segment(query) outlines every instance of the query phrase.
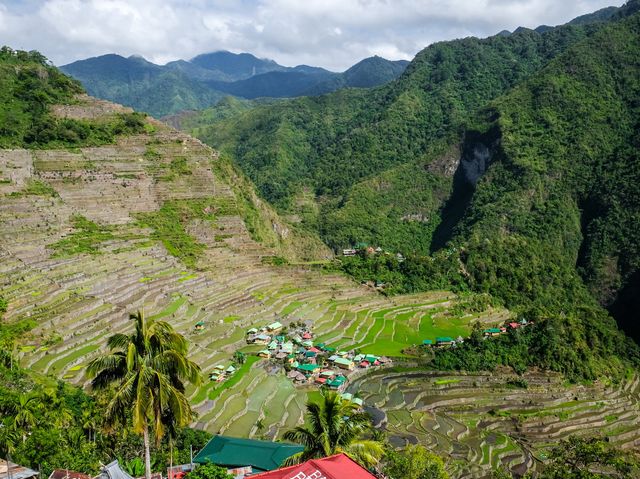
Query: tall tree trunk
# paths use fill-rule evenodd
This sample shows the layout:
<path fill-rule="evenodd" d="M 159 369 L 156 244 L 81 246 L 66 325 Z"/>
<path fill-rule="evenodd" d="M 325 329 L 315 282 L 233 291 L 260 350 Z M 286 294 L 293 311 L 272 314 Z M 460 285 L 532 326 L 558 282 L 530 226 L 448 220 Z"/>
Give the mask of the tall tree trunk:
<path fill-rule="evenodd" d="M 145 423 L 143 434 L 145 453 L 145 479 L 151 479 L 151 473 L 150 450 L 150 445 L 148 427 Z"/>

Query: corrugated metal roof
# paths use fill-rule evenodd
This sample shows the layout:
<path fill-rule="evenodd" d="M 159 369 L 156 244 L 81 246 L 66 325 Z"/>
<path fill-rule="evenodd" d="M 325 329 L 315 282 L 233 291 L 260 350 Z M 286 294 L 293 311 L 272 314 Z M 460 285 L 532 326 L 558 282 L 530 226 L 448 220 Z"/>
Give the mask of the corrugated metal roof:
<path fill-rule="evenodd" d="M 202 464 L 208 461 L 221 466 L 232 467 L 252 466 L 256 471 L 268 471 L 278 468 L 285 459 L 298 452 L 304 450 L 303 446 L 292 444 L 237 438 L 215 435 L 194 458 L 194 462 Z"/>
<path fill-rule="evenodd" d="M 21 466 L 12 462 L 8 462 L 5 460 L 0 460 L 0 479 L 6 479 L 10 477 L 12 479 L 26 479 L 37 476 L 38 472 L 23 466 Z"/>

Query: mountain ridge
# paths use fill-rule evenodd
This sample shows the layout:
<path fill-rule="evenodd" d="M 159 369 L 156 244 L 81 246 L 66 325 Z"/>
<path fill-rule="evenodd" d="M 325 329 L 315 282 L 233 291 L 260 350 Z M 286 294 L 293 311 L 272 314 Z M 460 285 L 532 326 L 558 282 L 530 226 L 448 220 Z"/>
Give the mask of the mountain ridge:
<path fill-rule="evenodd" d="M 249 53 L 236 54 L 225 51 L 197 55 L 190 61 L 180 60 L 169 62 L 165 65 L 157 65 L 139 56 L 133 55 L 127 58 L 113 53 L 78 61 L 59 67 L 62 71 L 81 81 L 90 93 L 97 97 L 117 102 L 160 117 L 186 110 L 197 110 L 211 106 L 228 94 L 248 99 L 263 97 L 274 97 L 279 98 L 326 93 L 340 88 L 374 86 L 390 81 L 400 75 L 407 63 L 401 61 L 394 62 L 377 57 L 363 60 L 343 73 L 335 73 L 319 67 L 304 65 L 285 67 L 270 59 L 260 59 Z"/>

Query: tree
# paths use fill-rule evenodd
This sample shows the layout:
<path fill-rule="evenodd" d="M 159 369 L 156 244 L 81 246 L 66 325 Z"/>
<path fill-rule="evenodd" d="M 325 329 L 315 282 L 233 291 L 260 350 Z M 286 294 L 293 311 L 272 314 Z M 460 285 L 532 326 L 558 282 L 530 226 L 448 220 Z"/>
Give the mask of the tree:
<path fill-rule="evenodd" d="M 233 360 L 237 365 L 241 365 L 245 363 L 246 359 L 246 354 L 240 351 L 236 351 L 233 356 Z"/>
<path fill-rule="evenodd" d="M 115 384 L 115 391 L 107 406 L 105 417 L 106 424 L 112 427 L 118 424 L 124 424 L 130 417 L 135 432 L 143 436 L 145 453 L 145 477 L 151 479 L 151 462 L 149 431 L 151 427 L 158 444 L 168 424 L 185 426 L 193 419 L 194 414 L 185 395 L 185 382 L 199 384 L 201 380 L 200 368 L 186 357 L 187 351 L 187 343 L 184 337 L 178 333 L 166 322 L 147 320 L 142 312 L 130 315 L 131 320 L 135 321 L 135 331 L 128 335 L 120 333 L 111 336 L 106 343 L 111 352 L 92 360 L 87 367 L 87 375 L 92 378 L 92 387 L 99 390 Z"/>
<path fill-rule="evenodd" d="M 211 463 L 207 463 L 198 466 L 192 471 L 186 474 L 185 479 L 233 479 L 234 476 L 228 474 L 226 469 Z"/>
<path fill-rule="evenodd" d="M 582 438 L 571 436 L 552 450 L 549 463 L 541 475 L 541 479 L 630 479 L 640 477 L 640 462 L 636 456 L 615 448 L 605 440 L 599 437 Z"/>
<path fill-rule="evenodd" d="M 371 420 L 369 415 L 359 410 L 357 405 L 351 401 L 343 400 L 337 392 L 329 391 L 323 394 L 322 400 L 318 403 L 310 401 L 306 405 L 306 424 L 285 432 L 284 439 L 304 445 L 305 449 L 287 459 L 286 464 L 291 465 L 315 458 L 322 458 L 343 452 L 365 467 L 375 466 L 383 455 L 384 449 L 380 441 L 364 438 L 365 433 L 371 428 Z"/>
<path fill-rule="evenodd" d="M 385 459 L 384 473 L 392 479 L 450 479 L 445 469 L 443 460 L 438 456 L 428 450 L 424 447 L 419 445 L 410 445 L 399 451 L 391 449 L 385 454 Z"/>

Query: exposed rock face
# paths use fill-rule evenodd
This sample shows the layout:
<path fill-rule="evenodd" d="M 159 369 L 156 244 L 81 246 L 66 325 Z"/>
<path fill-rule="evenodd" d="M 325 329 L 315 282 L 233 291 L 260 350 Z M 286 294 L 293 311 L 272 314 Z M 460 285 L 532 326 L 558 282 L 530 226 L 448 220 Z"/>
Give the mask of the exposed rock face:
<path fill-rule="evenodd" d="M 488 168 L 491 161 L 491 152 L 489 148 L 481 142 L 474 145 L 471 154 L 466 156 L 461 159 L 461 165 L 465 178 L 471 185 L 475 186 L 479 180 Z"/>

